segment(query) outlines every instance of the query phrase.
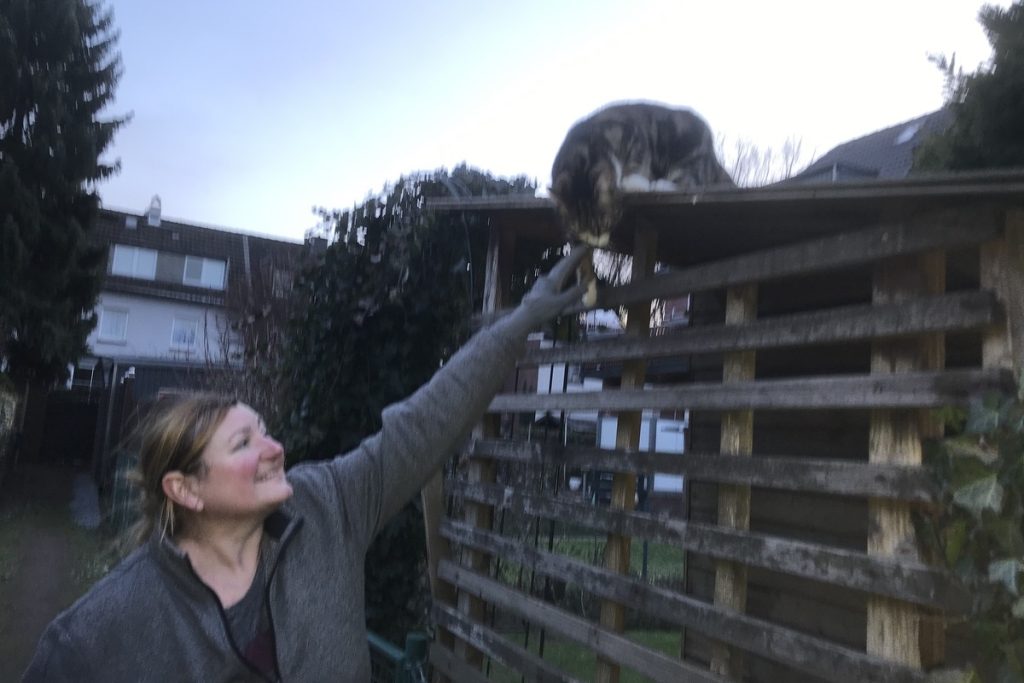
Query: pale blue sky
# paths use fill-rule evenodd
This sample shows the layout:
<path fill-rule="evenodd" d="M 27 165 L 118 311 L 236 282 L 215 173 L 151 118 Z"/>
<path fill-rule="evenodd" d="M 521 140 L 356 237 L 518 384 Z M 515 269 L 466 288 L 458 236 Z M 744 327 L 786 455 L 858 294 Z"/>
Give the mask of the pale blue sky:
<path fill-rule="evenodd" d="M 121 174 L 99 187 L 106 207 L 143 211 L 153 194 L 161 194 L 165 217 L 298 239 L 316 223 L 312 206 L 347 207 L 404 173 L 465 162 L 502 175 L 524 173 L 547 185 L 551 162 L 569 125 L 602 105 L 620 99 L 645 99 L 692 107 L 728 142 L 743 139 L 778 149 L 786 138 L 801 138 L 807 161 L 841 141 L 932 111 L 942 103 L 942 79 L 926 55 L 953 51 L 969 69 L 988 57 L 988 45 L 976 20 L 978 0 L 745 1 L 621 0 L 485 2 L 465 1 L 363 3 L 320 0 L 264 1 L 177 0 L 172 3 L 112 0 L 125 71 L 112 112 L 133 112 L 133 121 L 119 132 L 110 156 L 121 158 Z"/>

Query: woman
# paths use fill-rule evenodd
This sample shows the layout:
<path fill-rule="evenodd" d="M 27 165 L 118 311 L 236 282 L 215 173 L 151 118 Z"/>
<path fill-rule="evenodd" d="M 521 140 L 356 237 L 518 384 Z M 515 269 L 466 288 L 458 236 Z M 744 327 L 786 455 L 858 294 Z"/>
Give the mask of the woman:
<path fill-rule="evenodd" d="M 347 454 L 327 462 L 299 465 L 285 474 L 283 447 L 268 435 L 258 415 L 246 405 L 209 395 L 185 399 L 152 421 L 144 435 L 141 456 L 145 542 L 67 611 L 58 616 L 44 632 L 24 680 L 125 681 L 367 681 L 370 675 L 363 597 L 364 554 L 377 531 L 420 489 L 476 424 L 520 355 L 527 333 L 581 297 L 581 287 L 562 292 L 563 285 L 587 251 L 578 247 L 536 283 L 518 308 L 478 334 L 411 398 L 383 410 L 381 431 Z"/>

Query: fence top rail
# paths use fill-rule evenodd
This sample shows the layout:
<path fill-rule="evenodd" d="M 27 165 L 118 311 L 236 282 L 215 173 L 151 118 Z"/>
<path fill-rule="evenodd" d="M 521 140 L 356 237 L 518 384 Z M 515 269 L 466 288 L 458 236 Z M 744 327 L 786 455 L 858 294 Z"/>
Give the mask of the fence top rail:
<path fill-rule="evenodd" d="M 834 184 L 810 184 L 786 182 L 763 188 L 709 189 L 699 193 L 643 193 L 627 196 L 623 225 L 612 236 L 613 249 L 632 252 L 633 227 L 640 222 L 653 227 L 658 234 L 658 261 L 675 265 L 695 263 L 744 249 L 781 244 L 814 235 L 821 236 L 875 223 L 883 216 L 908 215 L 942 206 L 1019 206 L 1024 192 L 1024 169 L 1010 171 L 927 175 L 903 180 L 879 180 Z M 482 213 L 521 238 L 552 246 L 566 242 L 550 199 L 521 195 L 500 197 L 440 198 L 429 200 L 427 207 L 442 212 L 463 211 Z"/>
<path fill-rule="evenodd" d="M 1024 190 L 1024 169 L 1011 169 L 925 174 L 903 179 L 872 179 L 839 183 L 818 182 L 814 183 L 782 182 L 763 187 L 747 188 L 724 187 L 710 188 L 701 192 L 664 192 L 636 193 L 628 196 L 627 203 L 632 206 L 693 205 L 695 197 L 698 203 L 712 203 L 723 204 L 756 202 L 777 203 L 812 200 L 825 201 L 854 198 L 868 203 L 881 198 L 896 196 L 900 197 L 933 199 L 937 196 L 1011 196 Z M 554 204 L 550 198 L 522 194 L 484 197 L 441 197 L 427 199 L 428 208 L 438 211 L 554 210 Z"/>

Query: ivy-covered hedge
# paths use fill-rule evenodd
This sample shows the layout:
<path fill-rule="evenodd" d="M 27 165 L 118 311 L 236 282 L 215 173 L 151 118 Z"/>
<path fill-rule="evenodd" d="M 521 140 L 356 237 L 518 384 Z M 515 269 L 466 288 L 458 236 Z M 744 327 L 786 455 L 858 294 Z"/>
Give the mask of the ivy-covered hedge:
<path fill-rule="evenodd" d="M 487 231 L 478 217 L 430 213 L 423 207 L 428 196 L 533 193 L 533 186 L 525 177 L 505 181 L 460 165 L 450 173 L 443 171 L 404 178 L 351 211 L 323 212 L 333 240 L 320 263 L 304 273 L 296 284 L 295 311 L 277 376 L 275 432 L 283 440 L 291 462 L 327 458 L 346 451 L 379 429 L 382 408 L 403 398 L 428 379 L 465 339 L 472 310 L 478 310 L 482 287 Z M 429 593 L 424 566 L 424 534 L 418 500 L 414 501 L 385 528 L 370 550 L 366 563 L 367 608 L 369 628 L 399 643 L 407 630 L 422 624 Z"/>
<path fill-rule="evenodd" d="M 1007 683 L 1024 681 L 1024 592 L 1020 580 L 1024 565 L 1024 414 L 1023 393 L 1016 396 L 989 396 L 972 404 L 967 415 L 953 416 L 950 432 L 957 434 L 940 442 L 927 459 L 942 492 L 942 504 L 918 518 L 918 533 L 926 547 L 962 581 L 973 597 L 972 611 L 952 627 L 968 637 L 972 664 L 966 672 L 945 675 L 942 680 L 967 682 L 976 681 Z"/>

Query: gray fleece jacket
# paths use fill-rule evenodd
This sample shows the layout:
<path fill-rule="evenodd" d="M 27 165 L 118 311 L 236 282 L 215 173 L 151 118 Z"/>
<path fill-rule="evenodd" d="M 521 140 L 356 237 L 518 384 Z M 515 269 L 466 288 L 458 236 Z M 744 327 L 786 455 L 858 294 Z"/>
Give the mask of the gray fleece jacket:
<path fill-rule="evenodd" d="M 267 597 L 281 681 L 369 681 L 370 667 L 364 616 L 364 554 L 377 531 L 415 494 L 467 436 L 510 371 L 526 337 L 521 323 L 505 318 L 477 335 L 428 382 L 408 399 L 383 410 L 383 428 L 352 451 L 330 461 L 296 466 L 287 473 L 295 494 L 265 521 L 265 553 L 268 580 Z M 228 632 L 224 612 L 214 592 L 199 580 L 188 559 L 172 542 L 155 538 L 131 554 L 46 629 L 23 681 L 193 681 L 214 682 L 265 680 L 243 662 Z"/>

